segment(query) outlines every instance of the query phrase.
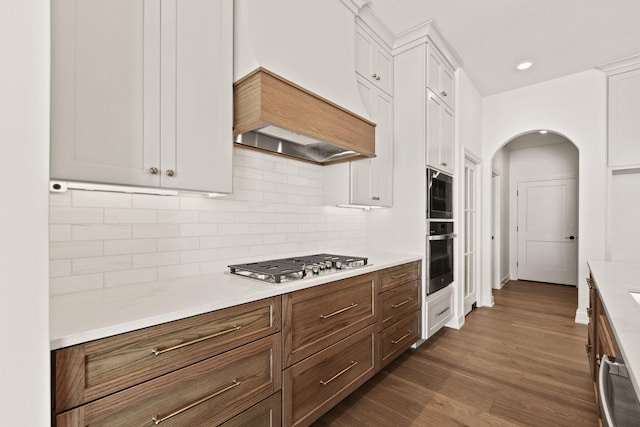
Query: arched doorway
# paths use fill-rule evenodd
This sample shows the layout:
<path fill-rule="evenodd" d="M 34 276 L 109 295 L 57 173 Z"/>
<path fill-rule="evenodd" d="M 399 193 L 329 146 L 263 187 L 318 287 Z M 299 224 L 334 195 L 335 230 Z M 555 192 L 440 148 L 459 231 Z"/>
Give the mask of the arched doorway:
<path fill-rule="evenodd" d="M 528 280 L 578 286 L 578 201 L 579 151 L 573 142 L 557 132 L 536 130 L 519 135 L 505 143 L 492 157 L 492 199 L 497 201 L 492 208 L 492 218 L 494 225 L 492 235 L 492 288 L 499 288 L 510 279 Z"/>

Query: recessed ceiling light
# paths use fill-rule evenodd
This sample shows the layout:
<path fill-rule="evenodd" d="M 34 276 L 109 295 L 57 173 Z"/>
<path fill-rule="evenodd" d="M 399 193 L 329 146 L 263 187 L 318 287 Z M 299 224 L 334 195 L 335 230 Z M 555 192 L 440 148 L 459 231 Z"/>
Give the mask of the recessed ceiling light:
<path fill-rule="evenodd" d="M 540 130 L 539 133 L 542 134 L 546 134 L 549 132 L 546 130 Z"/>
<path fill-rule="evenodd" d="M 516 68 L 521 71 L 530 68 L 533 64 L 532 62 L 528 61 L 518 64 Z"/>

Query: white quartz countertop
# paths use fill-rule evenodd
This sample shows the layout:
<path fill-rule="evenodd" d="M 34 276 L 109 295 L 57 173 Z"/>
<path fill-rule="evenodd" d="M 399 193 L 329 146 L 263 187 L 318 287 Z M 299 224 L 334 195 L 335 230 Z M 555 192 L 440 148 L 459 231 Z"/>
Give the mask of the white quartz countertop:
<path fill-rule="evenodd" d="M 628 371 L 635 390 L 640 401 L 640 305 L 634 299 L 630 292 L 640 292 L 640 263 L 631 263 L 596 261 L 589 261 L 588 264 L 594 278 L 605 309 Z"/>
<path fill-rule="evenodd" d="M 184 318 L 323 284 L 421 259 L 420 255 L 381 253 L 367 254 L 368 265 L 329 274 L 297 280 L 277 285 L 231 274 L 226 271 L 181 278 L 54 296 L 50 297 L 50 348 L 53 350 Z"/>

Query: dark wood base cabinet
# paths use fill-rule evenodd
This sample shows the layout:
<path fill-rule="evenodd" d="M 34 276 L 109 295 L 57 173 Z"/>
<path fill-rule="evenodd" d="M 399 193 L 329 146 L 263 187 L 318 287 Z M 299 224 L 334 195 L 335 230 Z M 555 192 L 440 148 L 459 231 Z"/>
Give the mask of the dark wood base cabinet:
<path fill-rule="evenodd" d="M 421 312 L 420 262 L 417 261 L 290 293 L 53 351 L 52 424 L 56 427 L 137 427 L 157 425 L 172 427 L 237 426 L 308 426 L 361 385 L 420 338 Z"/>

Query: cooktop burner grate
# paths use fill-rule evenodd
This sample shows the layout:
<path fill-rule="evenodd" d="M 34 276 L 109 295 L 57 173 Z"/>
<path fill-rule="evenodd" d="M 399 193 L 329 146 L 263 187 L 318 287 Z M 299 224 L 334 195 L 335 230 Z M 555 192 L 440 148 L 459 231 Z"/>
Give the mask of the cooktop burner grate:
<path fill-rule="evenodd" d="M 278 284 L 293 280 L 301 279 L 310 275 L 315 275 L 326 274 L 346 269 L 367 265 L 368 258 L 329 254 L 317 254 L 298 257 L 287 258 L 242 264 L 229 265 L 230 273 Z"/>

